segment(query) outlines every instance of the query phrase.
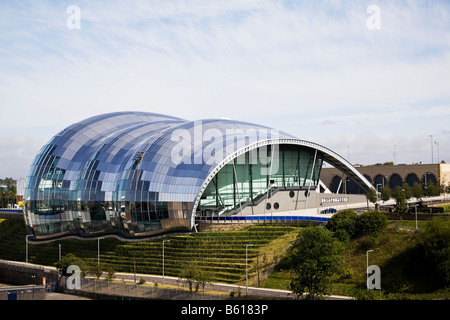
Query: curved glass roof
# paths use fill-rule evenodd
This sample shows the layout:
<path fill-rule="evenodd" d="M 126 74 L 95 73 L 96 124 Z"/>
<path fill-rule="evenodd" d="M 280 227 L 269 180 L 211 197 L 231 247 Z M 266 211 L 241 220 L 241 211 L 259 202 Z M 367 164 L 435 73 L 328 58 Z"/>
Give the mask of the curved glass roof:
<path fill-rule="evenodd" d="M 35 200 L 53 196 L 38 191 L 47 188 L 58 189 L 58 200 L 99 201 L 181 201 L 193 202 L 198 194 L 204 181 L 216 166 L 228 156 L 251 144 L 270 139 L 291 139 L 296 137 L 267 127 L 239 121 L 220 119 L 211 119 L 191 121 L 161 114 L 141 112 L 117 112 L 95 116 L 71 125 L 57 134 L 42 148 L 32 164 L 28 178 L 25 198 Z"/>

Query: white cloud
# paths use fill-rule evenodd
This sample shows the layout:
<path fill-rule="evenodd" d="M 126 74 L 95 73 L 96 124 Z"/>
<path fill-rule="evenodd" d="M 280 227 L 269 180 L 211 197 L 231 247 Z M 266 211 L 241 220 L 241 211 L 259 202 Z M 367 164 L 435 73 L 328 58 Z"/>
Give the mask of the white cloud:
<path fill-rule="evenodd" d="M 24 2 L 17 4 L 0 3 L 0 28 L 5 31 L 0 36 L 0 94 L 2 107 L 14 121 L 5 123 L 0 132 L 17 133 L 22 132 L 45 141 L 59 130 L 74 122 L 98 113 L 122 110 L 141 110 L 165 113 L 191 119 L 211 117 L 227 117 L 274 126 L 303 138 L 319 141 L 331 148 L 357 144 L 357 138 L 390 142 L 395 140 L 410 141 L 412 151 L 414 138 L 437 133 L 444 128 L 450 104 L 448 88 L 450 64 L 450 36 L 449 5 L 445 2 L 380 2 L 382 30 L 371 31 L 366 28 L 366 8 L 372 2 L 310 1 L 293 2 L 273 1 L 193 1 L 103 2 L 77 1 L 81 11 L 81 30 L 69 30 L 66 26 L 66 7 L 74 3 Z M 381 152 L 360 142 L 362 151 L 354 156 L 356 161 L 380 157 L 390 153 L 391 146 L 386 146 Z M 411 150 L 404 162 L 415 161 L 416 156 Z M 384 140 L 379 130 L 393 135 Z M 440 150 L 445 155 L 445 143 L 443 139 Z"/>

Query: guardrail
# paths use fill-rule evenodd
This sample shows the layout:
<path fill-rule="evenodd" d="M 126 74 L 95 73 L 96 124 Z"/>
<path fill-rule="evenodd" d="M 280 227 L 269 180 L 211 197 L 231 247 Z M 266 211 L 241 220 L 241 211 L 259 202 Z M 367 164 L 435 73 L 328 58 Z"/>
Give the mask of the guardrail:
<path fill-rule="evenodd" d="M 6 213 L 17 214 L 15 213 L 19 214 L 23 214 L 23 210 L 22 209 L 18 209 L 4 208 L 0 208 L 0 213 Z"/>
<path fill-rule="evenodd" d="M 284 216 L 275 215 L 271 216 L 244 216 L 210 217 L 196 217 L 196 221 L 224 222 L 231 222 L 235 221 L 242 222 L 288 222 L 290 221 L 294 222 L 299 221 L 308 221 L 323 222 L 327 222 L 330 218 L 326 217 L 304 216 L 288 216 L 290 215 Z"/>

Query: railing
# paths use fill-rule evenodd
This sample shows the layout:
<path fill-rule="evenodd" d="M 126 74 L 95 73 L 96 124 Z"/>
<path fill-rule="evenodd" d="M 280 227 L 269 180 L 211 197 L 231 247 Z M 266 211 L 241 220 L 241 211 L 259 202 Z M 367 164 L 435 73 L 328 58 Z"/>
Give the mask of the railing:
<path fill-rule="evenodd" d="M 204 293 L 201 287 L 198 292 L 190 291 L 186 286 L 181 284 L 177 286 L 174 285 L 170 288 L 159 286 L 152 284 L 140 284 L 129 281 L 113 281 L 97 280 L 89 278 L 80 279 L 80 286 L 76 289 L 68 289 L 66 283 L 68 277 L 63 277 L 63 293 L 90 296 L 97 299 L 110 300 L 140 300 L 147 299 L 170 300 L 223 300 L 244 298 L 245 294 L 245 286 L 229 285 L 223 285 L 216 287 L 212 285 L 207 285 Z M 298 296 L 288 291 L 282 290 L 267 290 L 249 287 L 249 295 L 252 297 L 275 299 L 298 299 Z"/>
<path fill-rule="evenodd" d="M 196 217 L 196 221 L 222 222 L 235 222 L 233 221 L 242 222 L 260 222 L 264 223 L 271 222 L 289 222 L 289 221 L 293 222 L 308 221 L 322 222 L 326 222 L 330 219 L 327 217 L 303 216 L 283 216 L 275 215 L 271 216 L 268 214 L 265 216 L 237 216 L 215 217 Z"/>

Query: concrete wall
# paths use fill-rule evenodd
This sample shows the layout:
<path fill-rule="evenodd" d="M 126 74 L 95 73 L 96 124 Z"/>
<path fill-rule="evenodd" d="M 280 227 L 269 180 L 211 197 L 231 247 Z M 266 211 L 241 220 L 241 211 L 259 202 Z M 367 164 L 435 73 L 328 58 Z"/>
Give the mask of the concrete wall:
<path fill-rule="evenodd" d="M 365 203 L 367 198 L 363 195 L 346 195 L 327 193 L 318 193 L 314 190 L 310 190 L 310 196 L 306 198 L 307 190 L 280 190 L 274 194 L 266 201 L 264 197 L 257 206 L 246 206 L 242 209 L 243 215 L 260 215 L 266 213 L 280 213 L 288 211 L 300 210 L 318 208 L 319 211 L 329 207 L 338 208 L 345 208 L 345 206 L 357 203 Z M 264 210 L 266 203 L 270 203 L 271 209 Z"/>
<path fill-rule="evenodd" d="M 4 287 L 0 287 L 0 300 L 45 300 L 45 286 L 37 286 L 31 285 L 33 286 L 24 286 Z"/>
<path fill-rule="evenodd" d="M 17 262 L 8 261 L 4 260 L 0 260 L 0 282 L 19 285 L 23 284 L 27 285 L 31 284 L 38 285 L 42 285 L 45 276 L 45 284 L 54 283 L 59 284 L 60 278 L 59 272 L 54 268 L 38 266 L 36 265 Z"/>

